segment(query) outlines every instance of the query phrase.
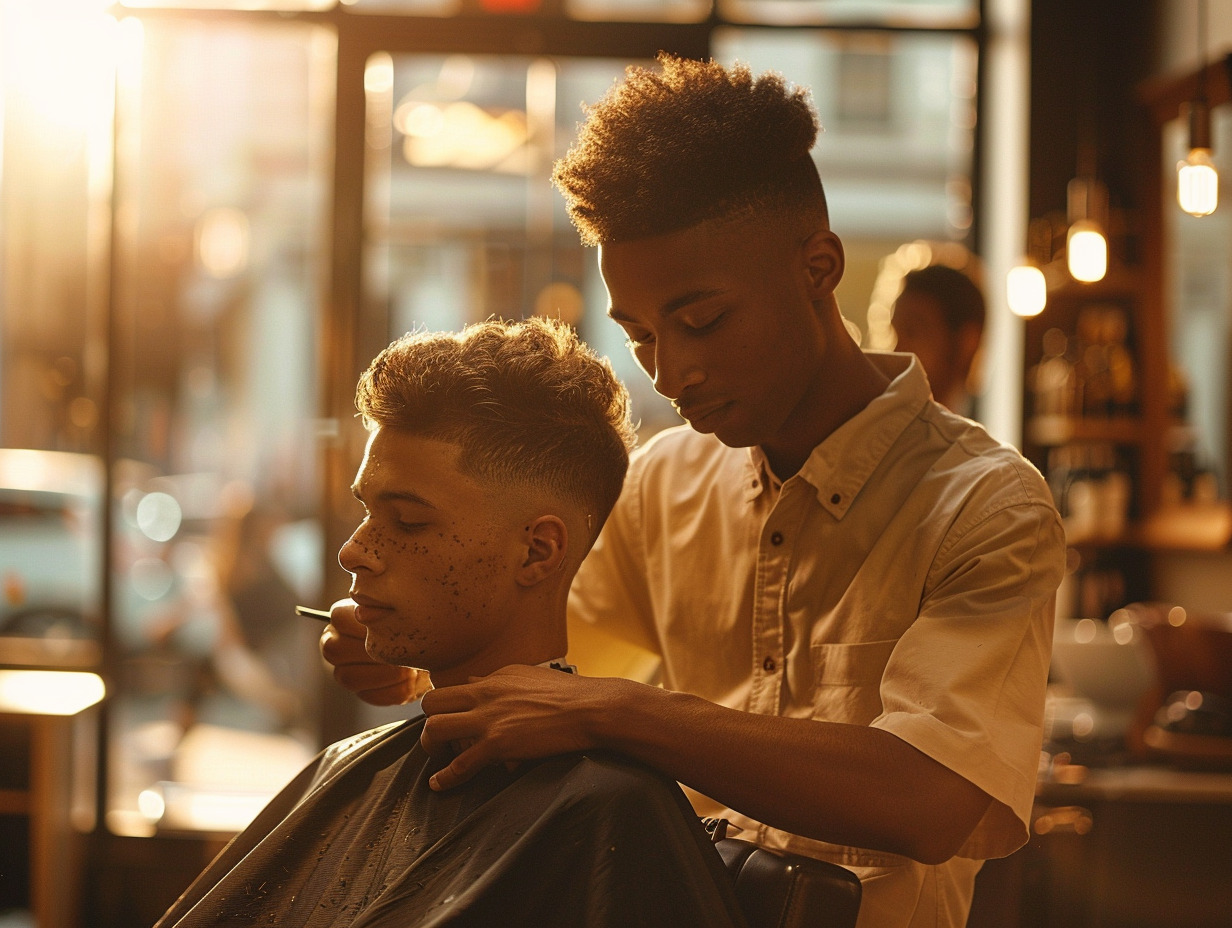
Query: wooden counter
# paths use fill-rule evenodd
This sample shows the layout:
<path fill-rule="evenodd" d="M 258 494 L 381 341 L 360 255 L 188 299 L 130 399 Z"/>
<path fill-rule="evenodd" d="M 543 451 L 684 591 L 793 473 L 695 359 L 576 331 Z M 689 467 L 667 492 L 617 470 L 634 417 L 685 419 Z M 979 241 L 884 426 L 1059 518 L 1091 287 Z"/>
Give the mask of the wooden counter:
<path fill-rule="evenodd" d="M 981 873 L 969 928 L 1104 928 L 1227 928 L 1232 922 L 1232 773 L 1189 771 L 1151 765 L 1110 768 L 1062 768 L 1060 782 L 1051 777 L 1040 781 L 1032 820 L 1033 832 L 1028 845 L 1007 859 L 989 862 Z"/>

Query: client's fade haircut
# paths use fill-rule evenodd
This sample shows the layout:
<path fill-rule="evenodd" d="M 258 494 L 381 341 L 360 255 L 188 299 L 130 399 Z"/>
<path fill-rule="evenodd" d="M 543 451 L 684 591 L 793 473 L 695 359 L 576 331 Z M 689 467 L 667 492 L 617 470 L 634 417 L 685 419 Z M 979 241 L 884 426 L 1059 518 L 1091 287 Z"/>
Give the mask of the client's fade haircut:
<path fill-rule="evenodd" d="M 567 324 L 537 316 L 520 321 L 493 320 L 468 326 L 460 332 L 414 332 L 395 340 L 377 356 L 358 381 L 355 404 L 366 428 L 387 427 L 460 445 L 459 469 L 475 478 L 507 487 L 525 487 L 563 498 L 594 516 L 591 542 L 619 495 L 635 440 L 626 388 L 615 376 L 609 363 L 584 344 Z"/>
<path fill-rule="evenodd" d="M 599 102 L 585 109 L 587 117 L 568 153 L 554 165 L 553 181 L 564 196 L 570 216 L 586 246 L 620 242 L 677 231 L 709 220 L 774 214 L 779 218 L 796 218 L 818 229 L 827 223 L 825 197 L 811 153 L 819 125 L 806 89 L 788 87 L 782 77 L 769 71 L 755 79 L 747 65 L 725 68 L 715 62 L 684 59 L 660 52 L 657 70 L 633 65 Z"/>

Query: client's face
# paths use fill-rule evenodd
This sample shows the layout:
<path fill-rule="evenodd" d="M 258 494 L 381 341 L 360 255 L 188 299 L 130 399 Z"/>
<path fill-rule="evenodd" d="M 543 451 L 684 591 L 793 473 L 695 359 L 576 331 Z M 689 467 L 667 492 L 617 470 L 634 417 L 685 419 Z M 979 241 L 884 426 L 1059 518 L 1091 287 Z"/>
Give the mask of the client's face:
<path fill-rule="evenodd" d="M 339 563 L 352 575 L 351 596 L 357 603 L 356 618 L 366 629 L 366 649 L 372 657 L 390 663 L 427 669 L 438 686 L 464 682 L 470 674 L 486 674 L 516 659 L 517 630 L 514 615 L 515 572 L 524 555 L 518 549 L 522 526 L 496 492 L 457 470 L 458 446 L 383 427 L 371 434 L 353 490 L 365 509 L 365 518 L 339 552 Z"/>

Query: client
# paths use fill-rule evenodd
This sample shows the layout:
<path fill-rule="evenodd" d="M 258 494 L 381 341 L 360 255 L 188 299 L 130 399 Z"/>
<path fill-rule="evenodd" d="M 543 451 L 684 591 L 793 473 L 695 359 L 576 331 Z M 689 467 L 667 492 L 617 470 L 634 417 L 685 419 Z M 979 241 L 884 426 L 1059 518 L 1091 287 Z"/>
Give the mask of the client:
<path fill-rule="evenodd" d="M 512 664 L 554 666 L 567 673 L 565 603 L 572 578 L 620 492 L 633 440 L 626 390 L 566 325 L 535 319 L 477 324 L 458 334 L 412 334 L 397 340 L 377 357 L 359 381 L 356 404 L 370 435 L 353 489 L 366 514 L 340 552 L 370 656 L 390 663 L 426 669 L 435 687 L 453 686 Z M 434 792 L 429 778 L 451 758 L 428 756 L 419 743 L 425 719 L 419 715 L 374 729 L 328 747 L 229 844 L 160 920 L 158 928 L 230 925 L 333 926 L 725 926 L 743 923 L 719 856 L 678 786 L 668 778 L 621 757 L 600 752 L 565 754 L 517 767 L 491 767 L 457 790 Z"/>

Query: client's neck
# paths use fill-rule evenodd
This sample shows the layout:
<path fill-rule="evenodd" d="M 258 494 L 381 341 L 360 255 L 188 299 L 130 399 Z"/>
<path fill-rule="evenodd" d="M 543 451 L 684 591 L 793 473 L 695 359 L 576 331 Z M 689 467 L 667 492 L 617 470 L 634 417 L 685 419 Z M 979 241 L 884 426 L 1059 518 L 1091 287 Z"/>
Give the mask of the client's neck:
<path fill-rule="evenodd" d="M 506 633 L 504 640 L 490 642 L 488 648 L 478 648 L 469 659 L 458 665 L 447 668 L 428 668 L 434 686 L 439 687 L 464 684 L 474 677 L 486 676 L 510 665 L 534 666 L 560 660 L 566 656 L 568 645 L 566 621 L 562 603 L 561 608 L 538 612 L 523 610 L 504 625 Z"/>

